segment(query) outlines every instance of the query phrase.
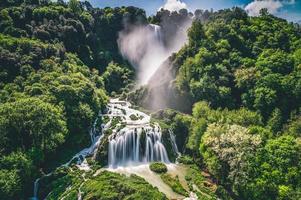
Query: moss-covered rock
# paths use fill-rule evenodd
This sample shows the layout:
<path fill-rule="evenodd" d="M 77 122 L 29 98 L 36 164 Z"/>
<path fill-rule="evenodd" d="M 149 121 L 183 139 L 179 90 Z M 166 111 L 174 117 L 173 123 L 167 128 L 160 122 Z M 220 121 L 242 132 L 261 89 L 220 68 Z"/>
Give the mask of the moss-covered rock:
<path fill-rule="evenodd" d="M 104 134 L 104 135 L 100 143 L 96 153 L 95 159 L 98 163 L 100 166 L 104 166 L 108 165 L 108 150 L 109 138 L 110 134 Z"/>
<path fill-rule="evenodd" d="M 137 121 L 139 119 L 136 115 L 132 114 L 131 116 L 130 114 L 130 119 L 133 121 Z"/>
<path fill-rule="evenodd" d="M 152 172 L 161 173 L 166 173 L 168 169 L 167 168 L 165 164 L 160 162 L 154 162 L 153 164 L 152 162 L 149 166 L 150 170 L 154 171 Z"/>
<path fill-rule="evenodd" d="M 120 116 L 116 116 L 118 117 L 113 117 L 111 123 L 111 128 L 114 129 L 118 124 L 122 122 L 122 120 Z"/>

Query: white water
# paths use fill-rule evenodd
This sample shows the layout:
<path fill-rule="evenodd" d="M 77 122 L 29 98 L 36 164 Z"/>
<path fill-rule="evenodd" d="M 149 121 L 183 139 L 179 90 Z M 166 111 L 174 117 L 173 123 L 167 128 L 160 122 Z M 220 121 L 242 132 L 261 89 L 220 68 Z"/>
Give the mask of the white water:
<path fill-rule="evenodd" d="M 173 150 L 179 157 L 181 154 L 178 149 L 176 142 L 176 137 L 172 130 L 170 128 L 169 133 L 172 145 Z"/>
<path fill-rule="evenodd" d="M 128 167 L 129 171 L 134 166 L 142 166 L 151 162 L 158 161 L 166 163 L 170 163 L 165 146 L 162 142 L 162 134 L 160 126 L 155 123 L 151 123 L 150 116 L 137 110 L 131 108 L 131 103 L 124 101 L 120 101 L 117 99 L 111 99 L 108 105 L 106 114 L 100 114 L 99 117 L 105 118 L 109 119 L 107 123 L 101 125 L 102 130 L 99 135 L 96 130 L 97 118 L 90 132 L 91 146 L 82 150 L 70 159 L 70 161 L 61 166 L 68 167 L 72 162 L 76 161 L 77 166 L 80 170 L 87 171 L 91 170 L 85 157 L 93 155 L 94 158 L 105 132 L 111 129 L 112 133 L 109 137 L 109 142 L 108 146 L 109 150 L 108 157 L 109 169 L 117 169 L 121 167 Z M 38 200 L 38 196 L 39 182 L 42 177 L 34 181 L 34 194 L 31 200 Z M 170 138 L 175 152 L 178 153 L 175 141 L 175 137 L 170 131 Z M 78 199 L 81 199 L 81 192 L 79 188 Z M 52 176 L 52 172 L 44 176 Z M 118 118 L 118 123 L 113 122 Z"/>
<path fill-rule="evenodd" d="M 162 134 L 161 129 L 157 123 L 151 124 L 150 120 L 150 116 L 137 110 L 132 109 L 130 103 L 114 99 L 109 102 L 107 114 L 103 115 L 109 118 L 109 122 L 104 126 L 104 130 L 112 129 L 112 133 L 109 137 L 108 158 L 109 168 L 116 168 L 120 166 L 130 166 L 143 164 L 151 162 L 158 161 L 166 163 L 170 163 L 165 147 L 162 142 Z M 120 119 L 115 127 L 112 127 L 112 122 L 117 119 Z"/>

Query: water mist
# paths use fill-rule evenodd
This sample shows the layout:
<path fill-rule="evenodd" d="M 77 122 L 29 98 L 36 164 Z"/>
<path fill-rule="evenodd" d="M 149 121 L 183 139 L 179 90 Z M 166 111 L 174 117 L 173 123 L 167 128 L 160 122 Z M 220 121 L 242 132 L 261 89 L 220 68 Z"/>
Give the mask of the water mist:
<path fill-rule="evenodd" d="M 187 40 L 186 30 L 188 29 L 189 25 L 182 26 L 184 30 L 178 31 L 172 35 L 164 36 L 162 32 L 162 29 L 159 25 L 150 24 L 146 25 L 131 26 L 130 30 L 125 30 L 119 33 L 118 45 L 121 53 L 135 68 L 137 72 L 137 81 L 139 85 L 146 85 L 150 79 L 155 73 L 164 61 L 173 53 L 178 51 L 184 45 Z M 164 37 L 168 37 L 171 45 L 166 45 L 164 41 Z"/>

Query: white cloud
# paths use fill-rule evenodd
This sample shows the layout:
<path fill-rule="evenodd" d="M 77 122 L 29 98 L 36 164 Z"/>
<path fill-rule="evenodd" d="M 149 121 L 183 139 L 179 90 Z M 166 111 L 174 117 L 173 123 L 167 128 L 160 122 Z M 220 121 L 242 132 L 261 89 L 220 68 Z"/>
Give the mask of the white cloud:
<path fill-rule="evenodd" d="M 295 0 L 259 0 L 255 0 L 247 5 L 245 8 L 245 9 L 250 16 L 257 16 L 260 14 L 260 10 L 264 8 L 266 8 L 270 14 L 275 14 L 286 4 L 294 4 L 295 2 Z"/>
<path fill-rule="evenodd" d="M 167 1 L 163 6 L 158 9 L 160 10 L 162 8 L 166 10 L 173 11 L 179 11 L 181 9 L 187 9 L 187 5 L 183 2 L 182 2 L 179 0 L 167 0 Z"/>

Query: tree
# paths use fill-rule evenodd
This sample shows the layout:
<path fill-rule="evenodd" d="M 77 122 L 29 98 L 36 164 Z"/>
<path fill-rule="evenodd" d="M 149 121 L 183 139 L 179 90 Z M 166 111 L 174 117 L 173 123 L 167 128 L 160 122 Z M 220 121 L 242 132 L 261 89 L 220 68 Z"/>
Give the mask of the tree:
<path fill-rule="evenodd" d="M 296 137 L 301 137 L 301 116 L 299 116 L 297 117 L 290 122 L 286 128 L 286 130 L 288 134 L 293 136 Z"/>
<path fill-rule="evenodd" d="M 133 75 L 130 71 L 130 70 L 117 64 L 118 63 L 111 63 L 109 64 L 106 70 L 103 74 L 102 77 L 104 81 L 105 87 L 108 92 L 114 92 L 112 91 L 119 92 L 119 88 L 125 87 L 126 85 L 130 83 L 129 81 Z"/>
<path fill-rule="evenodd" d="M 69 8 L 71 9 L 73 13 L 77 14 L 81 14 L 80 13 L 82 10 L 80 4 L 81 3 L 77 0 L 70 0 L 68 4 Z"/>
<path fill-rule="evenodd" d="M 267 8 L 262 8 L 260 11 L 260 16 L 267 16 L 269 13 Z"/>
<path fill-rule="evenodd" d="M 248 133 L 248 129 L 241 126 L 235 125 L 224 125 L 215 123 L 209 125 L 202 139 L 200 150 L 209 171 L 217 178 L 219 182 L 226 185 L 227 182 L 230 182 L 233 190 L 240 194 L 241 190 L 245 186 L 250 175 L 249 172 L 249 163 L 250 159 L 254 157 L 257 150 L 261 145 L 261 139 L 259 135 L 252 135 Z"/>
<path fill-rule="evenodd" d="M 203 28 L 202 22 L 199 20 L 194 20 L 192 24 L 192 25 L 188 31 L 189 42 L 191 46 L 193 46 L 195 48 L 199 47 L 201 44 L 203 38 L 204 40 L 205 34 Z"/>
<path fill-rule="evenodd" d="M 21 188 L 20 178 L 18 175 L 16 170 L 7 170 L 1 169 L 0 172 L 0 194 L 2 199 L 5 200 L 15 199 L 19 199 L 21 195 L 20 194 L 20 186 Z"/>
<path fill-rule="evenodd" d="M 22 152 L 18 151 L 19 152 L 14 152 L 6 156 L 0 157 L 0 181 L 0 193 L 2 198 L 7 199 L 18 199 L 22 198 L 22 195 L 28 193 L 27 189 L 31 189 L 30 185 L 32 184 L 33 178 L 34 170 L 33 164 L 29 157 Z M 2 177 L 6 174 L 6 178 Z"/>
<path fill-rule="evenodd" d="M 300 189 L 301 181 L 301 145 L 299 141 L 291 136 L 281 136 L 281 137 L 268 141 L 263 150 L 264 151 L 259 151 L 254 162 L 256 162 L 254 166 L 251 171 L 252 176 L 253 175 L 248 184 L 247 190 L 244 194 L 248 195 L 248 199 L 268 200 L 281 199 L 293 199 L 298 198 L 297 190 Z"/>
<path fill-rule="evenodd" d="M 64 139 L 67 133 L 66 123 L 60 108 L 44 102 L 36 98 L 23 98 L 13 102 L 0 105 L 0 130 L 2 140 L 0 146 L 5 149 L 6 153 L 20 148 L 26 151 L 33 146 L 41 149 L 45 152 L 51 152 L 58 146 L 64 142 Z"/>

